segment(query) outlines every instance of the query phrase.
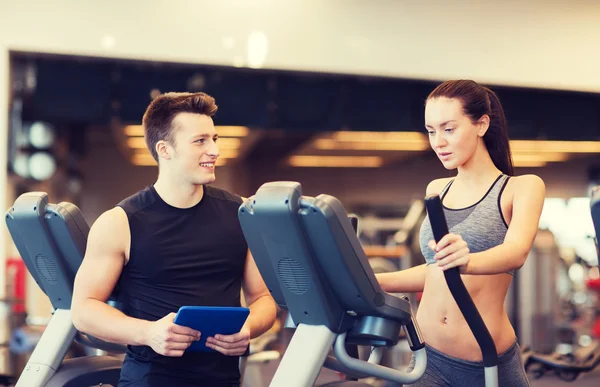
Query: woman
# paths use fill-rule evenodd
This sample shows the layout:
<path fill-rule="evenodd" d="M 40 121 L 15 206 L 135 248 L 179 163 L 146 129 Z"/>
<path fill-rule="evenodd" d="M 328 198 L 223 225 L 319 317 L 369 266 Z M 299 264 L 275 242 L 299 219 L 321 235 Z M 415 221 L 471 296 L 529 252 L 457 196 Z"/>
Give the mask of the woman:
<path fill-rule="evenodd" d="M 420 235 L 421 249 L 427 263 L 402 271 L 377 275 L 383 290 L 393 293 L 424 292 L 416 316 L 427 347 L 428 364 L 426 372 L 422 379 L 412 386 L 484 386 L 484 375 L 481 351 L 473 335 L 447 287 L 443 271 L 455 267 L 459 267 L 464 282 L 494 340 L 499 357 L 498 373 L 500 386 L 529 386 L 522 362 L 515 334 L 504 308 L 504 301 L 514 272 L 524 264 L 535 238 L 545 195 L 545 185 L 539 177 L 532 175 L 514 176 L 505 117 L 499 100 L 493 91 L 470 80 L 446 81 L 432 91 L 426 100 L 425 121 L 431 146 L 446 169 L 459 172 L 454 178 L 443 178 L 432 181 L 426 189 L 426 194 L 438 193 L 441 197 L 450 232 L 439 243 L 435 243 L 428 218 L 422 224 Z"/>

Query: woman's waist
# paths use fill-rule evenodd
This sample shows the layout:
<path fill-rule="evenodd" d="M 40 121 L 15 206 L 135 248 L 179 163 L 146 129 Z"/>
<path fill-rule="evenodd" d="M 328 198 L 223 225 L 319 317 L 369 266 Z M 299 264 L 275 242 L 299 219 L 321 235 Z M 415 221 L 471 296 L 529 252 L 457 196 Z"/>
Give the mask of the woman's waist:
<path fill-rule="evenodd" d="M 458 308 L 454 309 L 444 310 L 433 308 L 423 308 L 422 304 L 417 311 L 417 322 L 426 343 L 432 347 L 451 356 L 472 361 L 478 361 L 482 360 L 481 350 L 468 324 Z M 516 338 L 514 330 L 503 308 L 496 310 L 488 308 L 480 314 L 495 344 L 497 353 L 502 353 L 513 345 Z"/>
<path fill-rule="evenodd" d="M 454 354 L 450 354 L 446 351 L 440 350 L 426 343 L 427 358 L 428 362 L 437 363 L 441 362 L 459 372 L 462 370 L 480 372 L 485 365 L 484 361 L 481 358 L 477 359 L 466 359 L 463 357 L 459 357 Z M 515 358 L 521 359 L 521 350 L 516 339 L 514 339 L 508 348 L 497 351 L 498 366 L 509 363 Z"/>

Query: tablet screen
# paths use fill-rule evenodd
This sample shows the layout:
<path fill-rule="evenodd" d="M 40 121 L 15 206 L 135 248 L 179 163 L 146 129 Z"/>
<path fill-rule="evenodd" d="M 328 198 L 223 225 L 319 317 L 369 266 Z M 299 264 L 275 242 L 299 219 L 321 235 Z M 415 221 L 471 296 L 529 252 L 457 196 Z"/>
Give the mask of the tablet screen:
<path fill-rule="evenodd" d="M 213 337 L 217 334 L 228 335 L 234 334 L 240 331 L 249 315 L 249 309 L 241 307 L 216 307 L 194 306 L 183 306 L 179 310 L 174 320 L 175 324 L 186 326 L 201 332 L 201 339 L 191 344 L 187 351 L 215 352 L 216 351 L 206 346 L 206 338 Z"/>

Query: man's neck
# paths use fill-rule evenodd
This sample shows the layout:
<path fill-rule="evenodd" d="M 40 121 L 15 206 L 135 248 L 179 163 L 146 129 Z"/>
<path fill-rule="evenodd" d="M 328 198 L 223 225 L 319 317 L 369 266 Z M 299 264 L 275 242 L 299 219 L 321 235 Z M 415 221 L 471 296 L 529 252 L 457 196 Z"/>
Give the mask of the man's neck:
<path fill-rule="evenodd" d="M 199 185 L 187 183 L 183 183 L 174 179 L 168 179 L 165 174 L 160 174 L 154 186 L 155 189 L 159 196 L 168 204 L 174 207 L 181 208 L 189 208 L 194 206 L 202 200 L 204 193 L 203 185 Z"/>

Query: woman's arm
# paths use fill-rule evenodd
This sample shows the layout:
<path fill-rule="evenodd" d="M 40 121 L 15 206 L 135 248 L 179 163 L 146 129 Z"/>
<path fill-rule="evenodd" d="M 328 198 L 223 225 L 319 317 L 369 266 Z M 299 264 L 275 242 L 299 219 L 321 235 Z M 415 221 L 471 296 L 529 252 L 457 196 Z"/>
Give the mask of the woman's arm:
<path fill-rule="evenodd" d="M 520 268 L 524 263 L 530 251 L 537 233 L 545 196 L 545 186 L 542 180 L 534 175 L 525 175 L 514 179 L 514 191 L 512 205 L 512 218 L 504 242 L 500 245 L 482 252 L 470 254 L 467 245 L 458 234 L 447 234 L 437 245 L 432 244 L 437 252 L 435 257 L 438 261 L 438 266 L 444 270 L 459 266 L 462 274 L 486 275 L 504 273 L 508 271 Z"/>
<path fill-rule="evenodd" d="M 422 264 L 418 266 L 412 267 L 408 269 L 390 273 L 380 273 L 375 275 L 381 287 L 385 292 L 392 293 L 402 293 L 423 292 L 426 274 L 426 264 Z M 431 181 L 426 188 L 426 196 L 435 193 L 440 193 L 444 187 L 453 178 L 442 178 Z"/>
<path fill-rule="evenodd" d="M 379 273 L 375 275 L 382 289 L 383 290 L 388 293 L 402 293 L 423 292 L 426 273 L 426 264 L 422 264 L 408 269 L 389 273 Z"/>

